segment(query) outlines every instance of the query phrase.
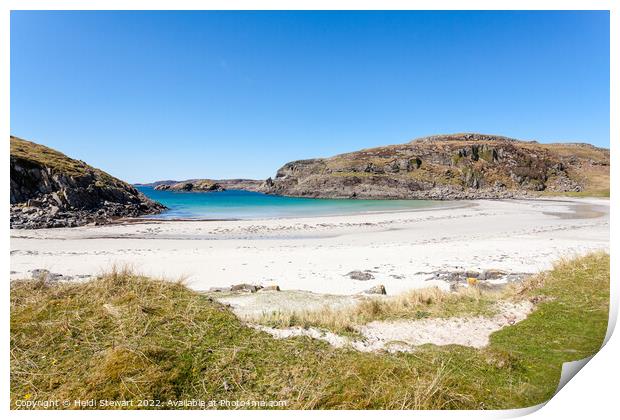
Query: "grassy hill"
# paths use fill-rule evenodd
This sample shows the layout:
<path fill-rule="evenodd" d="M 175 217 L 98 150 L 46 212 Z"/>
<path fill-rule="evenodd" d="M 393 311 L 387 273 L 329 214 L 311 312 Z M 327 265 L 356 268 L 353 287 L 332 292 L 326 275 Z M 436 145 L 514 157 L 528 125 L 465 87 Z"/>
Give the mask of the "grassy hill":
<path fill-rule="evenodd" d="M 58 151 L 39 144 L 12 136 L 10 136 L 10 174 L 11 226 L 17 228 L 29 228 L 71 226 L 95 222 L 102 223 L 107 222 L 116 217 L 133 216 L 161 212 L 165 207 L 150 200 L 129 184 L 83 162 L 69 157 Z"/>
<path fill-rule="evenodd" d="M 609 150 L 580 143 L 541 144 L 491 135 L 465 133 L 426 137 L 404 144 L 372 148 L 325 158 L 289 162 L 278 170 L 275 178 L 269 182 L 271 193 L 296 196 L 355 198 L 420 198 L 443 199 L 476 198 L 504 198 L 545 194 L 609 195 Z"/>
<path fill-rule="evenodd" d="M 49 168 L 54 172 L 61 173 L 71 177 L 81 177 L 91 174 L 97 177 L 103 182 L 113 185 L 122 185 L 123 182 L 98 169 L 94 168 L 79 160 L 73 159 L 60 152 L 40 144 L 36 143 L 13 136 L 10 136 L 10 156 L 14 159 L 33 163 L 31 164 Z"/>

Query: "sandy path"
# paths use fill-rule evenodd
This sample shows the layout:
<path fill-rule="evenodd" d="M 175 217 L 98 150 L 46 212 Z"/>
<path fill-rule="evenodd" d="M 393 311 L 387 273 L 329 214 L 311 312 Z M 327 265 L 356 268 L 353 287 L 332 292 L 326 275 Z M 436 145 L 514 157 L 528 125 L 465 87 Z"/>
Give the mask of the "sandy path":
<path fill-rule="evenodd" d="M 482 348 L 488 345 L 491 334 L 504 328 L 524 320 L 535 307 L 530 301 L 522 301 L 517 303 L 501 302 L 497 305 L 498 312 L 494 317 L 435 318 L 420 320 L 375 321 L 357 327 L 357 332 L 361 333 L 362 339 L 352 339 L 327 331 L 312 327 L 308 328 L 295 327 L 283 328 L 274 328 L 253 324 L 252 327 L 268 333 L 274 337 L 280 339 L 299 336 L 306 336 L 319 340 L 325 341 L 335 347 L 351 347 L 356 350 L 366 352 L 385 350 L 392 352 L 406 352 L 415 351 L 415 347 L 423 344 L 448 345 L 452 344 L 477 348 Z"/>
<path fill-rule="evenodd" d="M 516 272 L 535 272 L 550 268 L 552 261 L 564 256 L 571 256 L 609 247 L 609 199 L 572 199 L 568 200 L 538 200 L 461 202 L 459 206 L 406 212 L 275 220 L 247 221 L 146 222 L 70 229 L 11 230 L 11 279 L 29 277 L 29 270 L 43 268 L 65 275 L 95 275 L 115 264 L 129 264 L 145 274 L 170 278 L 186 277 L 189 286 L 199 290 L 239 283 L 277 284 L 283 289 L 298 289 L 321 293 L 350 294 L 359 292 L 377 284 L 384 284 L 389 295 L 412 288 L 445 283 L 427 280 L 435 271 L 444 270 L 496 268 Z M 344 275 L 353 270 L 371 270 L 374 279 L 366 281 L 353 280 Z"/>

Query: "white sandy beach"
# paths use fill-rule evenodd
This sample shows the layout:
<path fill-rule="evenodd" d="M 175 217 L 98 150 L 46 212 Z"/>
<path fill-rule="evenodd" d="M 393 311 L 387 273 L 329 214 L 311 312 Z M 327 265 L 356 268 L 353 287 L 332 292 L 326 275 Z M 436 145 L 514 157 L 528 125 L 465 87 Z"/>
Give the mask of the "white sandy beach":
<path fill-rule="evenodd" d="M 141 273 L 171 279 L 185 278 L 188 286 L 197 290 L 207 290 L 212 287 L 243 283 L 267 285 L 276 284 L 282 289 L 346 295 L 354 294 L 381 283 L 391 295 L 410 289 L 433 285 L 448 287 L 443 281 L 431 280 L 435 271 L 500 269 L 520 273 L 532 273 L 548 269 L 556 259 L 609 248 L 609 199 L 547 199 L 461 202 L 452 207 L 403 212 L 256 221 L 135 221 L 113 225 L 72 228 L 11 231 L 11 279 L 31 277 L 30 270 L 41 268 L 68 276 L 93 276 L 110 269 L 112 265 L 129 265 Z M 346 274 L 354 270 L 370 270 L 375 279 L 364 281 L 350 279 Z"/>

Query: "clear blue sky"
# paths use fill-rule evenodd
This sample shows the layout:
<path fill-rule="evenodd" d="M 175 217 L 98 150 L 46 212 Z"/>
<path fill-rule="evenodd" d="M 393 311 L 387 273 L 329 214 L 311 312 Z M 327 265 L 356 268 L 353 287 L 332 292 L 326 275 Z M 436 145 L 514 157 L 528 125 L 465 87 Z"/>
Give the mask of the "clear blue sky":
<path fill-rule="evenodd" d="M 121 12 L 17 12 L 11 14 L 11 134 L 43 143 L 131 182 L 202 177 L 217 178 L 236 177 L 267 178 L 286 161 L 331 155 L 367 147 L 404 142 L 425 135 L 468 131 L 498 134 L 542 141 L 583 141 L 609 147 L 609 14 L 605 12 Z"/>

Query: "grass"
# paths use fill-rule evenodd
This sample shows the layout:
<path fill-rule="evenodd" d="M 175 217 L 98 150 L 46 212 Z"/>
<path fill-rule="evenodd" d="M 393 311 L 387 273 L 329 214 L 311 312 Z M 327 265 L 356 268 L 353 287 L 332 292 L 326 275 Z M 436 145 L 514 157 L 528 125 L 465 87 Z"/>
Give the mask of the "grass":
<path fill-rule="evenodd" d="M 449 409 L 512 408 L 534 405 L 551 397 L 557 385 L 562 363 L 591 355 L 599 349 L 606 331 L 609 297 L 609 255 L 599 253 L 556 265 L 554 270 L 531 279 L 511 293 L 520 300 L 549 296 L 527 320 L 493 334 L 489 347 L 479 350 L 458 346 L 422 346 L 412 354 L 361 353 L 348 349 L 333 349 L 326 344 L 304 337 L 280 340 L 245 326 L 226 308 L 180 284 L 149 279 L 126 271 L 115 271 L 91 282 L 54 284 L 43 281 L 19 281 L 11 283 L 11 407 L 24 400 L 76 399 L 145 400 L 161 401 L 187 399 L 218 400 L 285 400 L 286 408 L 359 409 Z M 431 302 L 419 302 L 432 314 L 440 314 L 450 302 L 442 298 Z"/>
<path fill-rule="evenodd" d="M 588 198 L 588 197 L 599 198 L 610 198 L 610 189 L 608 188 L 606 189 L 601 189 L 587 190 L 576 192 L 564 192 L 544 191 L 540 193 L 541 196 L 556 197 L 554 196 L 565 197 Z"/>
<path fill-rule="evenodd" d="M 362 325 L 375 320 L 404 319 L 418 319 L 432 317 L 447 317 L 467 315 L 474 316 L 481 315 L 490 316 L 495 313 L 493 306 L 498 297 L 496 293 L 483 293 L 477 288 L 462 288 L 454 293 L 445 292 L 435 287 L 413 290 L 394 297 L 368 297 L 353 306 L 335 309 L 328 307 L 317 310 L 293 311 L 282 311 L 267 313 L 252 321 L 268 326 L 280 328 L 294 326 L 322 328 L 339 334 L 350 335 L 356 335 L 355 325 Z"/>
<path fill-rule="evenodd" d="M 593 160 L 609 162 L 609 149 L 596 147 L 588 144 L 570 143 L 553 143 L 549 144 L 539 144 L 535 145 L 529 144 L 525 144 L 524 146 L 532 149 L 536 149 L 536 147 L 548 150 L 561 156 L 567 158 L 571 158 L 575 157 L 587 160 L 591 159 Z"/>
<path fill-rule="evenodd" d="M 10 155 L 25 160 L 33 161 L 42 165 L 47 166 L 55 170 L 61 171 L 73 175 L 79 175 L 87 171 L 88 167 L 85 163 L 70 158 L 58 151 L 26 140 L 11 136 L 10 141 Z"/>
<path fill-rule="evenodd" d="M 105 186 L 122 187 L 123 182 L 100 170 L 90 166 L 82 161 L 71 158 L 58 151 L 45 146 L 16 137 L 10 136 L 10 156 L 34 163 L 38 165 L 51 168 L 53 171 L 61 173 L 71 177 L 80 177 L 88 175 L 92 175 L 96 177 L 100 187 Z"/>

